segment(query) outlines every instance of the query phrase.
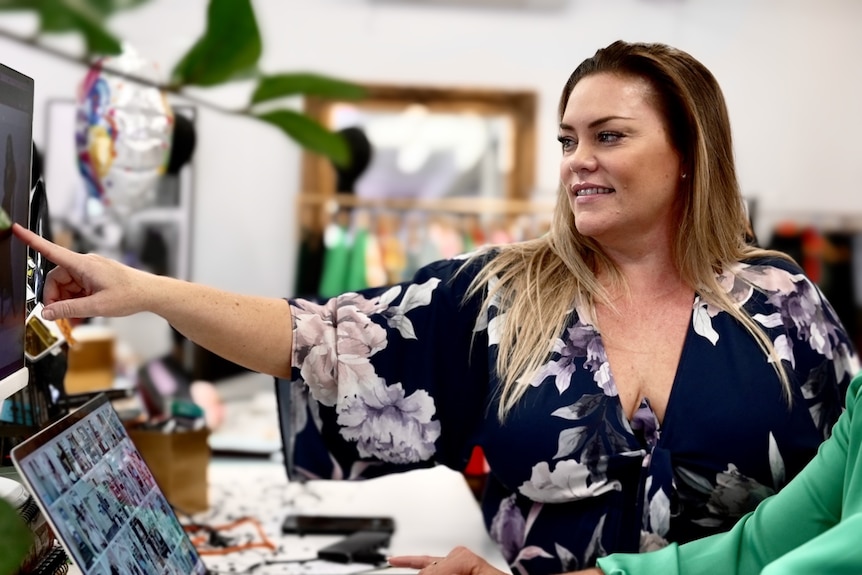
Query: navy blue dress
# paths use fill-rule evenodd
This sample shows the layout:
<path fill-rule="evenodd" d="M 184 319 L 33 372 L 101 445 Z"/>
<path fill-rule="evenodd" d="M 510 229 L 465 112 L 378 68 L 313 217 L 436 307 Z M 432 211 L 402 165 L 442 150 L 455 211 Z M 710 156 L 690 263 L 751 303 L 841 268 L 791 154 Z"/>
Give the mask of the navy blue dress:
<path fill-rule="evenodd" d="M 774 368 L 756 342 L 734 318 L 695 297 L 690 324 L 662 425 L 644 400 L 631 421 L 624 415 L 598 329 L 575 309 L 542 370 L 531 380 L 529 388 L 503 424 L 495 416 L 499 382 L 495 371 L 500 305 L 480 316 L 480 296 L 465 301 L 466 290 L 483 263 L 478 259 L 456 274 L 465 261 L 453 258 L 423 267 L 411 282 L 346 294 L 324 301 L 290 300 L 294 321 L 291 431 L 286 438 L 291 473 L 305 478 L 358 479 L 437 464 L 463 469 L 475 444 L 482 447 L 491 470 L 482 506 L 487 527 L 515 573 L 548 574 L 593 566 L 597 558 L 613 552 L 647 551 L 727 529 L 764 498 L 778 490 L 811 459 L 843 409 L 844 393 L 860 364 L 846 332 L 816 286 L 795 265 L 776 259 L 743 262 L 722 274 L 721 284 L 769 335 L 790 376 L 794 396 L 788 405 Z"/>

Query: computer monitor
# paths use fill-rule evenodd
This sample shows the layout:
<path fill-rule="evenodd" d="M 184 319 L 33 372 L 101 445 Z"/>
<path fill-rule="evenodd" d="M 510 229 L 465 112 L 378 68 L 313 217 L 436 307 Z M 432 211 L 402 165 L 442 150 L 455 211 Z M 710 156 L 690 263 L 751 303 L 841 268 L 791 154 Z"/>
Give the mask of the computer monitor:
<path fill-rule="evenodd" d="M 28 227 L 31 184 L 32 136 L 34 85 L 33 79 L 0 63 L 0 154 L 0 159 L 3 179 L 0 188 L 0 205 L 6 217 L 1 216 L 5 223 L 0 234 L 0 402 L 26 385 L 29 377 L 25 361 L 25 332 L 27 293 L 27 247 L 9 232 L 10 221 Z"/>

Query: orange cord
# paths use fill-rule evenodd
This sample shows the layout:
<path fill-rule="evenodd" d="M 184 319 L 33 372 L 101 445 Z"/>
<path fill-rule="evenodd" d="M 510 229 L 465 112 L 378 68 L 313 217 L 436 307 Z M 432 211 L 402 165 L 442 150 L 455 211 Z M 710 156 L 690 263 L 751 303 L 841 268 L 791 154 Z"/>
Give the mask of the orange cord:
<path fill-rule="evenodd" d="M 244 517 L 227 524 L 214 526 L 209 526 L 208 529 L 217 532 L 227 531 L 245 523 L 249 523 L 253 524 L 262 541 L 218 548 L 212 548 L 208 546 L 209 537 L 205 535 L 191 537 L 192 542 L 200 555 L 224 555 L 245 550 L 259 548 L 266 548 L 274 552 L 277 547 L 267 536 L 260 522 L 251 517 Z M 191 533 L 199 531 L 203 528 L 197 525 L 184 525 L 184 531 Z"/>

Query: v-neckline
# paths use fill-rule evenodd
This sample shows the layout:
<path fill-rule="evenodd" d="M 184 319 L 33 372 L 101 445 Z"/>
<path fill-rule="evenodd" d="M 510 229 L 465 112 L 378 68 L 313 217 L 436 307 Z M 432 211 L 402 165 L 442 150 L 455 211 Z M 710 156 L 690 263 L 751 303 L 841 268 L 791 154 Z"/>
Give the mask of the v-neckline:
<path fill-rule="evenodd" d="M 664 413 L 664 417 L 660 420 L 647 397 L 642 397 L 631 417 L 624 410 L 615 379 L 614 374 L 601 332 L 595 323 L 593 327 L 598 335 L 602 351 L 608 364 L 608 371 L 616 393 L 614 397 L 618 407 L 622 412 L 624 418 L 630 429 L 633 429 L 632 425 L 636 418 L 639 410 L 647 409 L 655 423 L 657 436 L 660 436 L 668 417 L 680 379 L 681 368 L 691 345 L 690 340 L 694 331 L 693 321 L 695 311 L 700 304 L 701 296 L 695 291 L 689 311 L 688 321 L 682 347 L 680 351 L 679 358 L 675 370 Z"/>

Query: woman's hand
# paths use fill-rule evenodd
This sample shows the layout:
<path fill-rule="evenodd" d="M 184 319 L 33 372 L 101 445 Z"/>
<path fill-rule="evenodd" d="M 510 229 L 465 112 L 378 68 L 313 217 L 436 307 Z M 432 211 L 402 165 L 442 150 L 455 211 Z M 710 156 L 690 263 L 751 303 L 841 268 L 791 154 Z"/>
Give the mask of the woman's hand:
<path fill-rule="evenodd" d="M 107 258 L 93 254 L 82 255 L 48 241 L 16 223 L 11 230 L 19 239 L 58 266 L 48 273 L 43 291 L 44 317 L 49 320 L 61 318 L 78 318 L 99 316 L 110 317 L 124 316 L 147 310 L 149 294 L 158 292 L 145 287 L 146 281 L 156 281 L 157 277 L 129 267 Z"/>
<path fill-rule="evenodd" d="M 465 547 L 457 547 L 445 557 L 437 557 L 424 555 L 418 556 L 391 556 L 388 561 L 391 566 L 396 567 L 419 569 L 423 575 L 507 575 L 502 571 L 498 570 L 483 559 Z M 600 568 L 596 567 L 571 573 L 570 575 L 605 575 Z"/>
<path fill-rule="evenodd" d="M 506 573 L 492 566 L 486 561 L 465 547 L 457 547 L 445 557 L 437 557 L 424 555 L 418 556 L 394 556 L 389 558 L 389 564 L 394 567 L 401 567 L 419 569 L 423 575 L 504 575 Z"/>
<path fill-rule="evenodd" d="M 18 225 L 13 225 L 13 232 L 19 239 L 58 266 L 47 274 L 42 296 L 45 307 L 42 313 L 45 319 L 100 317 L 122 317 L 145 311 L 161 316 L 188 339 L 222 357 L 252 370 L 285 378 L 291 376 L 292 338 L 290 307 L 284 299 L 238 294 L 165 276 L 159 276 L 130 267 L 108 258 L 93 254 L 79 254 L 52 243 Z"/>

